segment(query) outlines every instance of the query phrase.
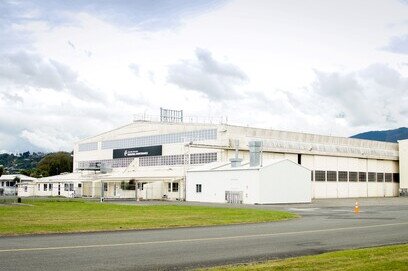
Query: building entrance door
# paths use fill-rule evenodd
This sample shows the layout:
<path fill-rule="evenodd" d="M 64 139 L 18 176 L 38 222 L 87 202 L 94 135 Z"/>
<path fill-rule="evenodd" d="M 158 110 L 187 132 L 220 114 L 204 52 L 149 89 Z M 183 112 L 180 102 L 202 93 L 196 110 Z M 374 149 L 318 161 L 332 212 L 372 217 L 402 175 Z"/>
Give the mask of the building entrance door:
<path fill-rule="evenodd" d="M 60 193 L 61 189 L 61 186 L 62 185 L 58 184 L 58 195 L 59 197 L 61 195 L 61 191 Z"/>

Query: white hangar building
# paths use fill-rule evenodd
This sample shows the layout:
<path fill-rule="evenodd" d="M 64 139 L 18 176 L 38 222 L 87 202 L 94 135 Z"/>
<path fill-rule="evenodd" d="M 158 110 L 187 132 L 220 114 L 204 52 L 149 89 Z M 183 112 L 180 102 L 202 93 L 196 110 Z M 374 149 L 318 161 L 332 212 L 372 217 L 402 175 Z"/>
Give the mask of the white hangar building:
<path fill-rule="evenodd" d="M 276 159 L 287 159 L 310 170 L 311 194 L 312 198 L 382 197 L 388 197 L 408 194 L 408 139 L 395 143 L 391 143 L 330 136 L 219 124 L 189 123 L 162 118 L 161 121 L 136 120 L 129 124 L 118 128 L 77 142 L 74 147 L 74 172 L 94 172 L 93 177 L 84 179 L 81 192 L 83 196 L 96 197 L 185 200 L 186 196 L 185 178 L 187 170 L 213 162 L 226 163 L 235 156 L 235 141 L 239 141 L 238 156 L 245 161 L 249 160 L 248 142 L 253 141 L 263 141 L 262 158 L 265 161 Z"/>

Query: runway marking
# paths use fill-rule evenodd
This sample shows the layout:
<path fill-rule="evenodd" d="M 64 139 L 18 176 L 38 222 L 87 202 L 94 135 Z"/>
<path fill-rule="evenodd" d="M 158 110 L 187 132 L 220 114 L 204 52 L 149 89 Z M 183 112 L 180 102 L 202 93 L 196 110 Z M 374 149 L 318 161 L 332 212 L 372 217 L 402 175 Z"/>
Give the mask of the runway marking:
<path fill-rule="evenodd" d="M 116 247 L 125 246 L 131 246 L 144 245 L 155 244 L 178 243 L 204 241 L 225 240 L 240 239 L 277 236 L 290 235 L 325 232 L 330 232 L 347 230 L 351 230 L 373 228 L 383 227 L 404 225 L 408 225 L 408 222 L 403 222 L 399 223 L 381 224 L 374 225 L 351 227 L 333 228 L 329 229 L 313 230 L 304 231 L 288 232 L 276 233 L 264 234 L 242 235 L 235 236 L 217 237 L 186 239 L 172 240 L 158 241 L 136 242 L 105 244 L 85 245 L 71 246 L 49 247 L 25 248 L 6 249 L 0 250 L 0 253 L 9 252 L 17 252 L 36 251 L 59 250 L 75 249 L 92 248 Z"/>
<path fill-rule="evenodd" d="M 287 210 L 292 211 L 315 211 L 321 209 L 319 208 L 290 208 Z"/>

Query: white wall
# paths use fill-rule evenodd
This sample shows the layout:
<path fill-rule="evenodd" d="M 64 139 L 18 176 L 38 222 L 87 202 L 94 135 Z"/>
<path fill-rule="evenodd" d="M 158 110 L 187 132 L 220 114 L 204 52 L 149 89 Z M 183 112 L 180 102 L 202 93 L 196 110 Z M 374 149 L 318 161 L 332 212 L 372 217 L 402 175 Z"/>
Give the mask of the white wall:
<path fill-rule="evenodd" d="M 271 203 L 296 203 L 311 202 L 311 189 L 310 172 L 309 170 L 290 161 L 284 160 L 283 161 L 261 169 L 260 172 L 260 198 L 258 203 L 264 204 Z"/>
<path fill-rule="evenodd" d="M 146 183 L 143 186 L 143 190 L 139 189 L 137 192 L 137 195 L 139 199 L 149 200 L 158 199 L 162 199 L 162 198 L 164 194 L 164 186 L 163 182 L 159 181 L 154 182 Z"/>
<path fill-rule="evenodd" d="M 45 197 L 49 196 L 76 197 L 82 197 L 82 188 L 78 186 L 82 183 L 78 181 L 73 182 L 71 181 L 69 182 L 35 182 L 29 185 L 25 185 L 23 184 L 19 187 L 18 191 L 18 195 L 23 197 L 32 196 L 36 196 Z M 68 191 L 65 190 L 65 183 L 74 185 L 74 189 L 75 190 L 71 191 L 68 186 Z M 27 191 L 26 193 L 23 186 L 27 186 Z M 58 194 L 58 188 L 60 185 L 60 194 Z M 44 185 L 46 185 L 46 190 L 44 189 Z M 49 188 L 51 183 L 51 189 Z"/>
<path fill-rule="evenodd" d="M 398 183 L 374 182 L 368 182 L 368 177 L 366 182 L 323 182 L 313 181 L 312 184 L 313 198 L 336 198 L 359 197 L 369 197 L 398 196 Z M 398 173 L 398 161 L 387 160 L 367 159 L 344 157 L 333 157 L 319 156 L 315 155 L 307 158 L 305 165 L 306 167 L 310 166 L 314 170 L 333 171 L 340 172 L 338 171 L 357 172 L 365 172 L 366 174 L 370 172 L 379 173 Z M 302 157 L 302 165 L 304 160 Z"/>
<path fill-rule="evenodd" d="M 399 155 L 400 159 L 399 163 L 400 181 L 400 187 L 402 194 L 408 196 L 408 139 L 404 140 L 400 140 L 399 143 Z"/>
<path fill-rule="evenodd" d="M 230 170 L 228 171 L 223 171 L 187 172 L 186 191 L 186 201 L 207 202 L 212 202 L 225 203 L 225 191 L 243 191 L 243 203 L 248 204 L 253 204 L 259 202 L 259 174 L 258 170 Z M 196 193 L 196 184 L 202 184 L 202 193 Z"/>
<path fill-rule="evenodd" d="M 189 201 L 225 203 L 225 191 L 232 191 L 243 192 L 243 203 L 247 204 L 288 203 L 311 202 L 311 189 L 310 172 L 309 170 L 290 161 L 285 160 L 278 163 L 258 169 L 247 169 L 217 170 L 201 171 L 203 172 L 191 171 L 187 172 L 187 187 L 186 200 Z M 202 192 L 197 194 L 196 190 L 196 184 L 202 184 Z"/>
<path fill-rule="evenodd" d="M 34 196 L 34 193 L 35 185 L 31 184 L 23 184 L 25 183 L 18 185 L 18 191 L 17 193 L 19 197 L 27 197 Z"/>

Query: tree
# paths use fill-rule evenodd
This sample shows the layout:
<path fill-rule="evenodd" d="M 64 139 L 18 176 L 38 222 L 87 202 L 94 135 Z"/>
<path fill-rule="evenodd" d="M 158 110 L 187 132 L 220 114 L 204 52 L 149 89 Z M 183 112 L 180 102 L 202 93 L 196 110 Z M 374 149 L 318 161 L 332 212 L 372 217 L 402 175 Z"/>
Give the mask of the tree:
<path fill-rule="evenodd" d="M 45 177 L 49 176 L 48 172 L 44 171 L 45 170 L 40 170 L 36 168 L 34 168 L 32 169 L 27 171 L 27 174 L 21 173 L 23 174 L 31 177 L 38 178 Z"/>
<path fill-rule="evenodd" d="M 21 179 L 20 178 L 16 176 L 13 180 L 14 183 L 17 184 L 21 182 Z"/>
<path fill-rule="evenodd" d="M 135 190 L 135 180 L 130 180 L 129 182 L 123 181 L 121 183 L 121 189 L 124 190 Z"/>
<path fill-rule="evenodd" d="M 0 177 L 4 172 L 4 167 L 2 166 L 0 166 Z"/>
<path fill-rule="evenodd" d="M 42 177 L 48 176 L 59 175 L 60 173 L 67 172 L 72 172 L 73 166 L 73 159 L 70 153 L 66 152 L 57 152 L 55 153 L 51 153 L 47 155 L 42 159 L 40 161 L 37 166 L 36 170 L 37 170 L 36 174 L 40 174 L 44 176 Z"/>

